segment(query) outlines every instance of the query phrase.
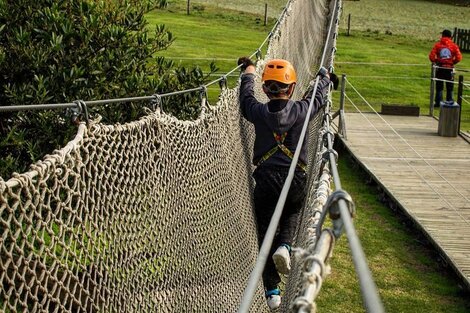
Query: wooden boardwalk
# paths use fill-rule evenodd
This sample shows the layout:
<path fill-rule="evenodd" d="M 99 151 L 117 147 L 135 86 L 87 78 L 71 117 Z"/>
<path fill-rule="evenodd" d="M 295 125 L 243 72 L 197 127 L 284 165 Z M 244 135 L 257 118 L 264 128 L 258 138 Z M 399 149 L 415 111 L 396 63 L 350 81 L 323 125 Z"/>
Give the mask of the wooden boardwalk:
<path fill-rule="evenodd" d="M 347 148 L 364 168 L 384 189 L 393 200 L 421 227 L 470 289 L 470 144 L 459 137 L 442 137 L 437 134 L 438 121 L 428 116 L 418 117 L 352 113 L 347 113 L 346 120 L 347 139 L 341 139 Z"/>

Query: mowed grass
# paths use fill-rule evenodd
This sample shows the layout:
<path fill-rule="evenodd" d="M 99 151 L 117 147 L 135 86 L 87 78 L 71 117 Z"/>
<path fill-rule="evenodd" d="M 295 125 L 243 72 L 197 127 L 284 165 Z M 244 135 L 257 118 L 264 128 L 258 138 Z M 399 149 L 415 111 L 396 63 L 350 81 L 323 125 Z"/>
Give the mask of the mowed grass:
<path fill-rule="evenodd" d="M 339 162 L 342 187 L 352 195 L 358 211 L 355 223 L 371 269 L 387 312 L 470 312 L 470 297 L 460 287 L 451 270 L 442 266 L 432 247 L 422 242 L 422 237 L 406 224 L 405 220 L 378 201 L 376 188 L 365 183 L 366 177 L 342 152 Z M 388 103 L 415 104 L 425 108 L 429 101 L 429 81 L 430 65 L 426 57 L 434 42 L 424 38 L 415 38 L 405 34 L 386 35 L 384 29 L 372 29 L 368 32 L 366 27 L 364 31 L 354 30 L 350 37 L 346 37 L 343 28 L 337 42 L 336 73 L 346 73 L 350 81 L 366 99 L 378 107 L 384 101 Z M 203 11 L 186 16 L 185 7 L 180 3 L 179 9 L 170 8 L 164 11 L 155 12 L 154 21 L 165 24 L 173 30 L 177 39 L 174 45 L 161 54 L 188 64 L 207 65 L 207 60 L 185 59 L 186 57 L 214 59 L 222 71 L 231 69 L 238 56 L 252 53 L 263 40 L 271 28 L 256 24 L 256 15 L 224 10 L 221 4 L 212 7 L 205 3 Z M 338 242 L 331 261 L 332 273 L 326 280 L 318 299 L 318 311 L 323 312 L 364 312 L 359 287 L 346 238 L 344 235 Z M 232 36 L 217 36 L 217 31 L 222 23 Z M 470 56 L 466 54 L 461 66 L 469 67 Z M 374 22 L 375 16 L 370 12 L 363 17 Z M 379 10 L 385 1 L 377 1 L 374 10 Z M 191 33 L 206 39 L 193 41 Z M 357 2 L 373 6 L 373 1 L 362 0 Z M 407 0 L 393 2 L 400 6 L 407 5 Z M 348 95 L 360 99 L 353 95 L 352 87 L 347 88 Z M 394 65 L 357 64 L 364 63 L 385 63 Z M 392 12 L 388 12 L 389 19 L 396 19 Z M 346 9 L 352 2 L 346 0 L 344 4 Z M 431 2 L 423 1 L 433 10 Z M 398 64 L 418 64 L 417 66 L 399 65 Z M 376 76 L 394 76 L 385 79 Z M 437 25 L 436 34 L 442 30 Z M 235 5 L 242 1 L 230 1 Z M 450 5 L 439 9 L 450 9 Z M 199 3 L 191 1 L 195 6 Z M 422 20 L 427 23 L 432 20 Z"/>
<path fill-rule="evenodd" d="M 429 115 L 430 99 L 430 88 L 431 64 L 428 59 L 428 55 L 434 43 L 433 41 L 420 40 L 404 36 L 392 35 L 387 35 L 383 33 L 354 31 L 348 37 L 345 31 L 341 30 L 337 43 L 337 52 L 335 62 L 335 70 L 337 74 L 345 74 L 352 87 L 347 84 L 346 93 L 351 100 L 346 102 L 346 112 L 364 111 L 369 112 L 373 110 L 380 112 L 382 104 L 414 105 L 419 106 L 421 115 Z M 464 51 L 463 59 L 456 67 L 456 82 L 459 75 L 463 75 L 465 80 L 470 84 L 470 53 Z M 466 130 L 470 129 L 470 103 L 463 102 L 462 129 Z M 464 88 L 464 95 L 470 102 L 470 88 Z M 454 100 L 457 100 L 457 85 L 454 85 Z M 338 104 L 339 93 L 336 93 L 335 98 Z M 439 114 L 435 109 L 435 115 Z"/>
<path fill-rule="evenodd" d="M 268 19 L 268 24 L 264 26 L 263 16 L 242 11 L 235 11 L 192 1 L 191 12 L 188 16 L 186 12 L 186 1 L 178 0 L 173 2 L 165 9 L 152 11 L 146 17 L 150 25 L 163 24 L 171 31 L 175 39 L 174 43 L 166 50 L 162 51 L 156 54 L 173 60 L 178 64 L 188 67 L 198 66 L 202 68 L 204 72 L 208 72 L 210 63 L 215 62 L 219 70 L 209 80 L 215 80 L 236 67 L 238 58 L 242 56 L 249 56 L 254 54 L 267 37 L 275 22 L 273 18 Z M 217 83 L 209 87 L 209 100 L 216 101 L 220 90 Z M 229 78 L 229 87 L 234 87 L 238 78 L 239 72 L 235 71 Z M 265 46 L 261 50 L 263 54 L 267 47 Z"/>
<path fill-rule="evenodd" d="M 269 5 L 268 6 L 268 16 L 274 18 L 278 18 L 280 12 L 285 6 L 287 2 L 286 0 L 272 0 L 268 1 L 264 0 L 238 0 L 234 1 L 220 0 L 198 0 L 197 3 L 216 7 L 218 9 L 227 9 L 239 11 L 246 12 L 259 15 L 264 17 L 265 11 L 265 4 Z M 188 1 L 183 1 L 186 3 Z"/>
<path fill-rule="evenodd" d="M 343 1 L 342 19 L 340 25 L 342 29 L 347 29 L 347 16 L 351 14 L 351 27 L 353 30 L 368 31 L 378 31 L 382 33 L 387 32 L 395 35 L 406 36 L 414 39 L 435 40 L 445 28 L 453 30 L 455 27 L 465 29 L 470 29 L 470 2 L 466 0 L 443 1 L 429 0 L 361 0 L 359 1 Z M 450 6 L 449 2 L 458 4 Z"/>
<path fill-rule="evenodd" d="M 419 105 L 421 115 L 430 113 L 430 88 L 431 66 L 428 55 L 434 43 L 439 40 L 442 30 L 446 28 L 452 30 L 456 27 L 470 30 L 470 2 L 453 0 L 460 5 L 451 5 L 430 0 L 398 0 L 394 1 L 376 0 L 362 0 L 360 1 L 344 1 L 340 29 L 340 35 L 337 42 L 338 51 L 336 57 L 335 70 L 337 74 L 346 74 L 350 83 L 356 88 L 360 95 L 356 93 L 352 87 L 348 86 L 347 93 L 351 100 L 346 102 L 347 112 L 381 110 L 381 104 Z M 462 109 L 462 130 L 470 130 L 470 87 L 464 89 L 464 99 Z M 456 65 L 456 82 L 459 75 L 463 75 L 466 82 L 470 84 L 470 53 L 464 52 L 462 61 Z M 347 17 L 351 13 L 351 27 L 350 36 L 347 36 Z M 457 100 L 457 85 L 454 85 L 454 100 Z M 433 115 L 439 115 L 438 108 Z"/>

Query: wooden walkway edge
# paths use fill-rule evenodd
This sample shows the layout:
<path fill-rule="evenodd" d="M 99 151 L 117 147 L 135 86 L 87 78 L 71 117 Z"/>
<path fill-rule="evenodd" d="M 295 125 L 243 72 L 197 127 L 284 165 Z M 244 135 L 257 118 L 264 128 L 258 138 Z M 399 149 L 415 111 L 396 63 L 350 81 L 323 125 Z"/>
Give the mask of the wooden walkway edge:
<path fill-rule="evenodd" d="M 347 113 L 346 118 L 347 140 L 338 136 L 346 148 L 357 161 L 397 204 L 416 224 L 422 230 L 460 277 L 468 289 L 470 289 L 470 144 L 460 137 L 446 137 L 438 136 L 438 121 L 428 116 L 414 117 L 406 116 L 381 115 L 369 113 Z"/>

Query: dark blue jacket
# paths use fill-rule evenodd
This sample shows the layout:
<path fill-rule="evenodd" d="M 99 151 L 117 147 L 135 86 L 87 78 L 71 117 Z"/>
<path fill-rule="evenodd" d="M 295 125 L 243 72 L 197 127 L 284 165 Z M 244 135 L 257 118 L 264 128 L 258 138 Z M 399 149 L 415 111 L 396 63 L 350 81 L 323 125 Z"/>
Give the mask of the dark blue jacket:
<path fill-rule="evenodd" d="M 294 153 L 299 139 L 306 116 L 312 93 L 308 92 L 304 98 L 298 101 L 278 99 L 271 100 L 265 104 L 257 100 L 254 95 L 255 78 L 254 74 L 243 74 L 241 78 L 240 91 L 239 98 L 241 111 L 244 117 L 250 122 L 254 124 L 256 136 L 254 146 L 253 164 L 257 165 L 258 161 L 270 150 L 277 145 L 273 135 L 273 131 L 281 135 L 287 131 L 287 136 L 283 144 Z M 319 82 L 312 109 L 311 120 L 324 104 L 324 99 L 328 91 L 330 82 L 329 78 L 325 77 L 319 81 Z M 291 163 L 291 159 L 279 150 L 262 164 L 289 167 Z M 299 158 L 300 161 L 307 165 L 307 137 L 306 135 Z"/>

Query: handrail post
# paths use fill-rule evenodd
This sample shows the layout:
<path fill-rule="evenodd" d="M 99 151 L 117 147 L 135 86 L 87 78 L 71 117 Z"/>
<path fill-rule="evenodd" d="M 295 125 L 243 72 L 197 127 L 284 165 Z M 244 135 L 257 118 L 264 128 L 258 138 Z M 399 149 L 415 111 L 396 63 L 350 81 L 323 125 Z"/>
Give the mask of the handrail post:
<path fill-rule="evenodd" d="M 339 128 L 339 132 L 343 137 L 347 141 L 346 124 L 345 126 L 344 111 L 345 92 L 346 82 L 346 75 L 342 74 L 341 86 L 340 101 Z"/>
<path fill-rule="evenodd" d="M 459 105 L 459 117 L 458 130 L 458 134 L 460 134 L 461 118 L 462 111 L 462 107 L 463 101 L 462 102 L 463 92 L 463 87 L 464 77 L 463 75 L 459 75 L 458 85 L 457 98 L 457 102 Z"/>
<path fill-rule="evenodd" d="M 434 81 L 436 69 L 434 63 L 432 63 L 431 67 L 431 71 L 430 90 L 430 100 L 429 115 L 432 116 L 433 116 L 434 107 L 434 103 L 435 85 L 435 81 Z"/>

